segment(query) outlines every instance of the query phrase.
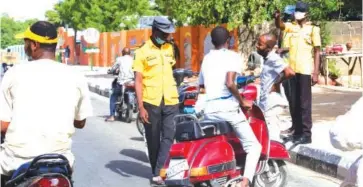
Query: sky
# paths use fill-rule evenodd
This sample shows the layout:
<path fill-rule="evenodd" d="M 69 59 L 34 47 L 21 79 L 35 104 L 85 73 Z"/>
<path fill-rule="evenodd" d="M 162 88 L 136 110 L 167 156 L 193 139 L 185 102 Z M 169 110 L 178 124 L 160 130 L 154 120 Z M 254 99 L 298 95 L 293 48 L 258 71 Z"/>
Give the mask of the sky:
<path fill-rule="evenodd" d="M 41 20 L 45 20 L 45 11 L 53 9 L 53 5 L 58 2 L 60 1 L 58 0 L 0 0 L 0 11 L 1 13 L 5 13 L 17 20 L 23 20 L 35 18 Z"/>

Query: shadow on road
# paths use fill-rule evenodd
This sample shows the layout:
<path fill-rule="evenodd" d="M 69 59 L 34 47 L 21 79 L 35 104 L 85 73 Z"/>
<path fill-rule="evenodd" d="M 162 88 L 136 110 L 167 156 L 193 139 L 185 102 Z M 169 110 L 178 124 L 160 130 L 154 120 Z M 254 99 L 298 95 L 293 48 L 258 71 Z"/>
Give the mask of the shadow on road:
<path fill-rule="evenodd" d="M 139 141 L 143 142 L 144 141 L 143 137 L 131 137 L 133 138 L 129 138 L 134 141 Z"/>
<path fill-rule="evenodd" d="M 107 168 L 123 177 L 130 177 L 135 176 L 149 179 L 151 176 L 151 171 L 150 167 L 149 167 L 137 162 L 122 160 L 114 160 L 116 161 L 111 161 L 107 164 L 104 166 Z"/>
<path fill-rule="evenodd" d="M 148 159 L 145 152 L 139 150 L 129 149 L 124 149 L 119 153 L 121 154 L 128 157 L 138 160 L 145 163 L 149 163 Z"/>

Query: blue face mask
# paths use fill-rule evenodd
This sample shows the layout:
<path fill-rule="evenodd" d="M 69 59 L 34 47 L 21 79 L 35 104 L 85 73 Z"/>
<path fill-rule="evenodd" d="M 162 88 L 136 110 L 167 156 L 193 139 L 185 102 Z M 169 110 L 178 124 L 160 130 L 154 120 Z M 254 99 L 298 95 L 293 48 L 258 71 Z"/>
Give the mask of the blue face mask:
<path fill-rule="evenodd" d="M 158 37 L 156 37 L 155 40 L 157 43 L 157 44 L 162 45 L 166 42 L 166 41 Z"/>

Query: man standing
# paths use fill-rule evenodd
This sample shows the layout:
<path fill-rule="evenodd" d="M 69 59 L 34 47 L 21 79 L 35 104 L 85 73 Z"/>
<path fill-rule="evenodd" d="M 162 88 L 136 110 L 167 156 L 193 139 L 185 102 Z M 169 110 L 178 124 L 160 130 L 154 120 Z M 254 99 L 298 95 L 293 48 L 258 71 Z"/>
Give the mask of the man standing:
<path fill-rule="evenodd" d="M 24 47 L 27 55 L 31 57 L 32 61 L 21 63 L 10 69 L 5 75 L 1 84 L 0 101 L 0 113 L 1 131 L 5 136 L 5 142 L 1 145 L 0 156 L 0 171 L 1 175 L 8 176 L 21 165 L 40 155 L 50 153 L 56 153 L 64 155 L 72 166 L 75 158 L 71 151 L 71 138 L 75 131 L 75 128 L 82 128 L 85 126 L 86 118 L 92 116 L 92 109 L 87 82 L 84 76 L 78 72 L 65 65 L 55 61 L 55 54 L 57 42 L 57 30 L 51 23 L 43 21 L 39 21 L 35 23 L 22 34 L 16 36 L 19 38 L 24 38 L 25 43 Z"/>
<path fill-rule="evenodd" d="M 243 179 L 241 187 L 245 187 L 249 186 L 253 179 L 262 148 L 251 128 L 247 119 L 241 110 L 241 107 L 251 108 L 253 102 L 249 102 L 240 96 L 237 87 L 235 83 L 236 77 L 242 70 L 242 58 L 235 52 L 228 50 L 228 45 L 230 36 L 228 31 L 225 27 L 218 26 L 211 31 L 211 39 L 215 49 L 213 49 L 204 57 L 199 78 L 199 84 L 201 88 L 205 87 L 206 99 L 204 113 L 205 111 L 205 119 L 210 120 L 217 120 L 228 121 L 232 126 L 243 148 L 247 154 L 244 170 Z"/>
<path fill-rule="evenodd" d="M 312 97 L 311 86 L 316 84 L 318 80 L 320 60 L 320 49 L 321 43 L 320 32 L 320 28 L 307 24 L 307 15 L 308 5 L 300 1 L 296 5 L 295 13 L 294 14 L 296 22 L 284 24 L 280 17 L 278 10 L 275 14 L 275 20 L 276 26 L 285 32 L 290 33 L 289 39 L 287 44 L 289 48 L 289 65 L 296 73 L 295 77 L 291 79 L 291 102 L 295 109 L 292 113 L 292 128 L 288 129 L 287 134 L 293 134 L 293 143 L 298 144 L 304 144 L 311 143 L 312 113 L 311 115 L 312 107 Z"/>
<path fill-rule="evenodd" d="M 162 179 L 160 176 L 160 170 L 168 156 L 171 145 L 172 145 L 175 133 L 175 126 L 173 122 L 173 118 L 179 112 L 178 103 L 178 94 L 176 84 L 173 75 L 172 68 L 175 63 L 175 59 L 173 53 L 173 46 L 167 41 L 171 33 L 176 32 L 173 23 L 162 17 L 155 17 L 152 27 L 152 36 L 146 41 L 144 45 L 135 51 L 133 69 L 135 72 L 135 86 L 138 104 L 139 105 L 140 117 L 144 124 L 149 154 L 149 158 L 153 174 L 152 183 L 162 184 Z"/>
<path fill-rule="evenodd" d="M 123 92 L 123 86 L 124 84 L 133 80 L 134 76 L 132 69 L 133 60 L 130 54 L 130 49 L 126 47 L 122 51 L 122 55 L 124 56 L 116 58 L 116 64 L 113 66 L 118 66 L 118 77 L 112 84 L 112 93 L 110 97 L 110 116 L 105 120 L 108 121 L 113 121 L 115 120 L 116 106 L 117 99 Z"/>
<path fill-rule="evenodd" d="M 261 87 L 259 103 L 260 108 L 263 110 L 269 127 L 270 135 L 271 140 L 280 140 L 279 136 L 280 132 L 278 116 L 279 108 L 282 106 L 287 106 L 287 102 L 285 97 L 282 92 L 281 85 L 283 81 L 292 77 L 295 75 L 294 71 L 284 63 L 283 59 L 277 54 L 273 52 L 273 48 L 277 42 L 275 36 L 270 34 L 263 34 L 259 39 L 256 47 L 258 52 L 264 59 L 262 71 L 260 75 L 261 79 Z"/>
<path fill-rule="evenodd" d="M 65 64 L 69 65 L 68 64 L 68 63 L 70 56 L 71 51 L 70 50 L 70 49 L 68 44 L 65 49 L 65 56 L 64 54 L 65 60 Z"/>

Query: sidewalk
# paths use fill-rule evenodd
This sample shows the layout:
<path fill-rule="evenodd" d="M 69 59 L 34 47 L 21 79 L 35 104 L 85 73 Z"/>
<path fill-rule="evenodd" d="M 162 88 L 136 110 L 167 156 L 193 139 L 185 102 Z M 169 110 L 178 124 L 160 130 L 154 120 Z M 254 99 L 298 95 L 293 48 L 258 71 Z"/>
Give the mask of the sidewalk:
<path fill-rule="evenodd" d="M 302 145 L 294 146 L 290 141 L 285 145 L 289 150 L 291 157 L 291 162 L 318 172 L 324 174 L 340 179 L 344 179 L 347 174 L 347 171 L 352 164 L 362 153 L 358 151 L 354 152 L 343 152 L 334 148 L 330 142 L 329 131 L 336 117 L 345 113 L 349 110 L 350 106 L 358 100 L 362 96 L 361 92 L 352 90 L 348 91 L 344 91 L 343 89 L 338 90 L 334 90 L 334 88 L 319 87 L 315 86 L 313 89 L 313 121 L 314 125 L 312 130 L 313 134 L 313 143 L 308 145 Z M 106 97 L 109 97 L 111 83 L 113 80 L 112 76 L 106 75 L 102 76 L 91 75 L 87 76 L 89 87 L 91 91 Z M 290 126 L 291 120 L 286 112 L 286 127 Z"/>

